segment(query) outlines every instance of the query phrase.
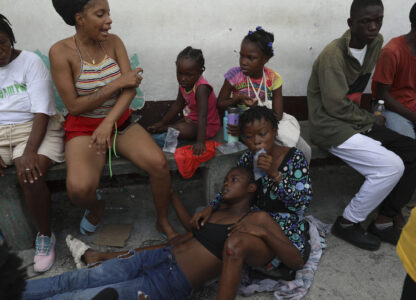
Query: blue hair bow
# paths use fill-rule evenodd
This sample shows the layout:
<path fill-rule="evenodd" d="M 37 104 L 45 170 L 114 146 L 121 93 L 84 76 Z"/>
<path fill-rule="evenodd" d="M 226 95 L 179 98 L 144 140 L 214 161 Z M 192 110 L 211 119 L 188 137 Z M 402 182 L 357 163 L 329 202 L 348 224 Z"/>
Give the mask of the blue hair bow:
<path fill-rule="evenodd" d="M 262 30 L 262 27 L 261 26 L 257 26 L 256 29 L 258 31 Z"/>
<path fill-rule="evenodd" d="M 270 42 L 266 45 L 270 48 L 272 48 L 273 45 L 272 42 Z"/>
<path fill-rule="evenodd" d="M 248 35 L 252 35 L 253 33 L 253 31 L 249 30 L 248 33 Z"/>

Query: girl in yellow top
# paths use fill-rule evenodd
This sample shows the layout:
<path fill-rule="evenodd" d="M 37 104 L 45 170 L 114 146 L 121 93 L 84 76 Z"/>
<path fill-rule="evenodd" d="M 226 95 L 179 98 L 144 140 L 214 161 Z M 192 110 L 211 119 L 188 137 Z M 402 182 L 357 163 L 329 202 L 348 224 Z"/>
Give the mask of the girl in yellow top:
<path fill-rule="evenodd" d="M 401 300 L 414 300 L 416 296 L 416 207 L 411 210 L 411 215 L 406 225 L 403 229 L 399 240 L 397 246 L 396 250 L 398 255 L 402 262 L 407 272 L 407 276 L 404 283 Z"/>

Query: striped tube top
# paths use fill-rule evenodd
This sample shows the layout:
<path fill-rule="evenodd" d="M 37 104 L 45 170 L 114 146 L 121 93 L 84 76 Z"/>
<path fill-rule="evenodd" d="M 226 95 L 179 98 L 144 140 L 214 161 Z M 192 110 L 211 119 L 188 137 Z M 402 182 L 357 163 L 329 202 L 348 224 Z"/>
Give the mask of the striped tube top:
<path fill-rule="evenodd" d="M 75 83 L 76 90 L 79 96 L 89 95 L 113 81 L 121 76 L 120 68 L 116 61 L 105 53 L 105 58 L 100 63 L 93 65 L 81 59 L 81 71 L 79 76 Z M 98 118 L 105 118 L 114 105 L 121 92 L 120 90 L 110 97 L 110 99 L 105 102 L 100 106 L 90 112 L 82 114 L 83 117 Z"/>

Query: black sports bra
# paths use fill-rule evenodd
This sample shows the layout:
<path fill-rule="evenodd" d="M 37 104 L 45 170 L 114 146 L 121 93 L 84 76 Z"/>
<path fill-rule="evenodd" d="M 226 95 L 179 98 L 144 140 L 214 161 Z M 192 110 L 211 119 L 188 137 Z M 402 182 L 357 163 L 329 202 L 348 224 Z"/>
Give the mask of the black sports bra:
<path fill-rule="evenodd" d="M 236 223 L 232 224 L 217 224 L 208 222 L 198 230 L 194 228 L 192 230 L 193 235 L 204 247 L 221 260 L 222 260 L 222 254 L 225 242 L 228 237 L 228 227 L 240 222 L 244 218 L 251 212 L 247 212 L 246 214 L 239 219 Z"/>

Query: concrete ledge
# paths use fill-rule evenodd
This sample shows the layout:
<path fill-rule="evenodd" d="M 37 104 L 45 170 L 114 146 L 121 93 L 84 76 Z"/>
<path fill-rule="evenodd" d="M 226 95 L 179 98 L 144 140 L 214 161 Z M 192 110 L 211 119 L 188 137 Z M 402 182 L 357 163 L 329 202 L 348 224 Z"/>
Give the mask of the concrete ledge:
<path fill-rule="evenodd" d="M 324 159 L 329 157 L 332 156 L 329 152 L 320 148 L 312 143 L 311 140 L 309 132 L 310 128 L 309 127 L 309 121 L 307 120 L 303 120 L 305 121 L 299 121 L 301 128 L 301 135 L 310 146 L 312 151 L 312 156 L 311 160 L 318 159 Z"/>
<path fill-rule="evenodd" d="M 32 247 L 34 238 L 37 231 L 31 216 L 27 208 L 25 199 L 18 182 L 15 167 L 10 167 L 5 170 L 5 177 L 0 180 L 0 188 L 2 192 L 0 195 L 0 227 L 6 239 L 11 247 L 16 250 L 27 249 Z M 220 190 L 223 179 L 226 173 L 235 163 L 240 156 L 242 151 L 231 154 L 223 154 L 217 150 L 215 157 L 204 163 L 199 166 L 202 170 L 204 194 L 205 194 L 205 203 L 215 197 L 216 193 Z M 124 158 L 112 160 L 112 171 L 114 175 L 122 175 L 135 174 L 146 175 L 148 174 Z M 62 181 L 66 179 L 66 164 L 62 163 L 54 166 L 49 169 L 46 176 L 46 181 Z M 173 154 L 169 153 L 164 153 L 166 157 L 171 171 L 176 171 L 178 168 Z M 222 127 L 214 139 L 219 142 L 223 143 Z M 109 169 L 107 163 L 101 176 L 109 176 Z"/>

